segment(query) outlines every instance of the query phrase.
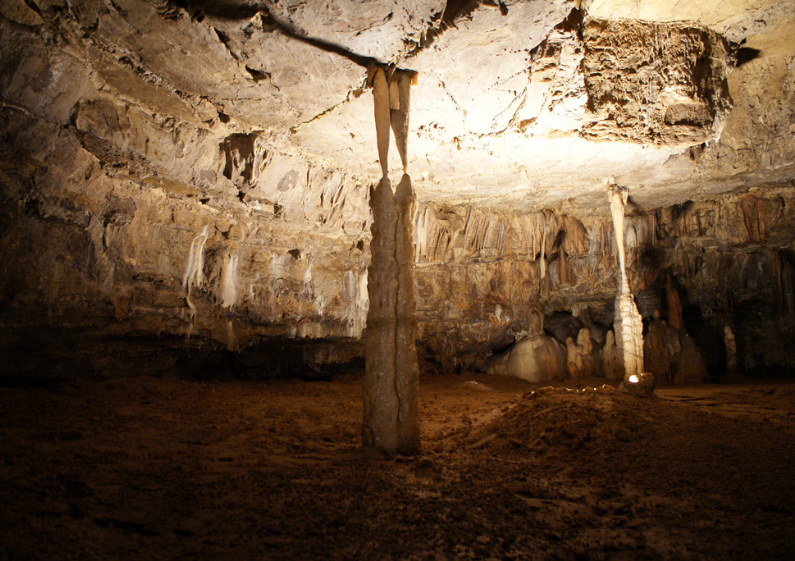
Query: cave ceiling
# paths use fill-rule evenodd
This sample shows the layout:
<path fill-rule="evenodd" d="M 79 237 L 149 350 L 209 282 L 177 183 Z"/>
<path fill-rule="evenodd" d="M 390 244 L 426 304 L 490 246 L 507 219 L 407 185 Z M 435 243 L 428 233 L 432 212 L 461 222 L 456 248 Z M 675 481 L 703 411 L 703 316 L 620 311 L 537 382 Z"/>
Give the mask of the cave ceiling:
<path fill-rule="evenodd" d="M 795 124 L 792 76 L 795 22 L 793 3 L 766 0 L 677 2 L 623 0 L 502 2 L 450 0 L 374 1 L 339 0 L 301 2 L 290 0 L 204 2 L 149 0 L 12 0 L 2 6 L 3 19 L 15 26 L 41 28 L 40 38 L 50 46 L 50 72 L 49 89 L 76 80 L 158 117 L 192 124 L 220 140 L 253 132 L 278 151 L 375 181 L 379 175 L 371 95 L 366 87 L 367 67 L 377 63 L 417 71 L 417 85 L 412 89 L 409 169 L 421 200 L 524 209 L 564 206 L 591 209 L 605 206 L 604 181 L 608 176 L 631 188 L 634 204 L 650 207 L 788 181 L 795 176 Z M 36 86 L 21 63 L 5 80 L 27 80 L 35 100 Z M 79 102 L 63 104 L 61 119 L 80 121 Z M 397 173 L 401 166 L 393 146 L 389 167 Z M 59 96 L 44 92 L 40 96 L 57 105 Z M 72 72 L 74 60 L 82 62 L 82 74 Z M 33 47 L 21 40 L 16 54 Z"/>

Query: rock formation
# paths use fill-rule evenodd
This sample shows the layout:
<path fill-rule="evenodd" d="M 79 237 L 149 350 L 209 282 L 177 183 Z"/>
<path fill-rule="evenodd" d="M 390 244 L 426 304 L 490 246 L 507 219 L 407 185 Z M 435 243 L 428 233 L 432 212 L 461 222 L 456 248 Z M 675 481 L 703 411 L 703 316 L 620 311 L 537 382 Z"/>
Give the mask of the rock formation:
<path fill-rule="evenodd" d="M 416 200 L 409 176 L 405 173 L 394 194 L 388 178 L 388 155 L 390 123 L 396 132 L 395 137 L 405 170 L 410 78 L 402 72 L 393 77 L 394 88 L 390 88 L 383 69 L 376 68 L 372 79 L 375 117 L 379 156 L 384 175 L 370 198 L 373 217 L 370 265 L 368 271 L 368 291 L 370 299 L 365 340 L 366 368 L 363 389 L 363 444 L 391 453 L 416 453 L 419 449 L 419 436 L 417 394 L 418 381 L 416 300 L 414 294 L 414 247 L 413 234 Z"/>
<path fill-rule="evenodd" d="M 574 378 L 583 378 L 592 377 L 601 374 L 591 338 L 591 331 L 587 328 L 582 328 L 579 333 L 576 341 L 570 337 L 566 339 L 567 357 L 567 364 L 569 372 Z"/>
<path fill-rule="evenodd" d="M 608 192 L 616 242 L 620 276 L 621 280 L 615 302 L 615 319 L 613 323 L 617 344 L 617 362 L 619 371 L 623 369 L 625 379 L 642 373 L 644 364 L 643 354 L 642 319 L 635 304 L 629 285 L 626 267 L 626 256 L 624 244 L 624 207 L 627 203 L 628 191 L 613 184 L 608 184 Z"/>
<path fill-rule="evenodd" d="M 668 314 L 668 325 L 673 328 L 684 332 L 684 326 L 682 314 L 682 308 L 681 299 L 672 274 L 669 270 L 666 275 L 665 286 Z"/>
<path fill-rule="evenodd" d="M 726 356 L 726 372 L 729 377 L 732 378 L 736 377 L 738 373 L 737 354 L 737 349 L 735 336 L 731 326 L 727 324 L 724 327 L 724 340 Z"/>
<path fill-rule="evenodd" d="M 519 378 L 535 383 L 564 379 L 568 374 L 566 362 L 566 349 L 557 340 L 543 333 L 543 315 L 534 309 L 530 315 L 529 331 L 520 336 L 511 350 L 493 358 L 488 366 L 488 373 Z"/>
<path fill-rule="evenodd" d="M 691 338 L 682 331 L 664 323 L 658 316 L 650 323 L 644 342 L 645 364 L 645 371 L 653 374 L 658 385 L 688 385 L 706 383 L 710 379 L 705 358 L 702 352 Z"/>

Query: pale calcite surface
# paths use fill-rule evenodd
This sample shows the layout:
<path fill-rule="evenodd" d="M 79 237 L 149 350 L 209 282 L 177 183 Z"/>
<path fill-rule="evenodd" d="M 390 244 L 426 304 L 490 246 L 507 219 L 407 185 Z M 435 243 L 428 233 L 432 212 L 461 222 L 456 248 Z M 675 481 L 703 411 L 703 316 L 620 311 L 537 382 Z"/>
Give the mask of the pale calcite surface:
<path fill-rule="evenodd" d="M 616 338 L 619 370 L 623 369 L 625 380 L 631 376 L 641 374 L 644 370 L 643 337 L 643 324 L 629 286 L 626 265 L 626 255 L 624 235 L 624 209 L 628 196 L 628 191 L 613 184 L 608 184 L 608 192 L 617 248 L 621 281 L 614 305 L 615 309 L 613 326 Z"/>

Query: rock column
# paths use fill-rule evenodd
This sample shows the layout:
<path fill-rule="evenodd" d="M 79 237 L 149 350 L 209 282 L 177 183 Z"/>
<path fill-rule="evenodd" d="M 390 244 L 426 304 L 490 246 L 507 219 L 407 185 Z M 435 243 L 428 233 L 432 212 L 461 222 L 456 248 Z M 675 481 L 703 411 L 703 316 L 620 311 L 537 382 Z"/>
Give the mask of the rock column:
<path fill-rule="evenodd" d="M 370 198 L 373 217 L 371 251 L 371 263 L 368 269 L 368 290 L 370 302 L 365 336 L 366 356 L 366 371 L 363 388 L 363 445 L 376 448 L 388 453 L 412 454 L 419 450 L 418 404 L 417 392 L 418 370 L 416 350 L 417 323 L 414 290 L 414 253 L 413 230 L 416 201 L 410 178 L 405 173 L 394 195 L 387 174 L 387 163 L 390 124 L 394 132 L 405 172 L 407 166 L 407 141 L 410 75 L 397 70 L 388 81 L 384 69 L 376 68 L 372 76 L 378 149 L 383 176 Z"/>
<path fill-rule="evenodd" d="M 624 239 L 624 207 L 628 199 L 628 190 L 609 182 L 608 191 L 618 253 L 621 277 L 619 289 L 615 301 L 614 326 L 617 349 L 617 365 L 620 372 L 623 368 L 624 380 L 633 375 L 639 375 L 643 372 L 644 364 L 642 329 L 642 319 L 635 304 L 630 289 L 626 269 L 626 259 Z"/>

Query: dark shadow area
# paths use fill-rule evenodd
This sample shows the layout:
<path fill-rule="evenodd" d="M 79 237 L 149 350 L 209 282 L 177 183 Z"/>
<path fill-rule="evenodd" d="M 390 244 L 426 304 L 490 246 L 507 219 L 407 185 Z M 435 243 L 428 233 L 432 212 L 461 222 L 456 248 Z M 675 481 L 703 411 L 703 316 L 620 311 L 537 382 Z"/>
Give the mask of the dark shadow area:
<path fill-rule="evenodd" d="M 758 58 L 760 56 L 761 50 L 747 47 L 741 47 L 737 52 L 737 62 L 736 66 L 739 67 Z"/>
<path fill-rule="evenodd" d="M 106 380 L 144 375 L 156 377 L 172 375 L 191 380 L 258 380 L 291 378 L 305 380 L 327 379 L 335 374 L 357 371 L 364 367 L 364 343 L 351 339 L 344 340 L 272 338 L 234 353 L 216 341 L 195 337 L 187 338 L 170 335 L 158 336 L 144 335 L 119 338 L 106 336 L 93 329 L 29 328 L 4 333 L 0 342 L 0 354 L 3 358 L 3 370 L 0 374 L 0 387 L 20 387 L 56 388 L 65 381 L 83 380 Z"/>

